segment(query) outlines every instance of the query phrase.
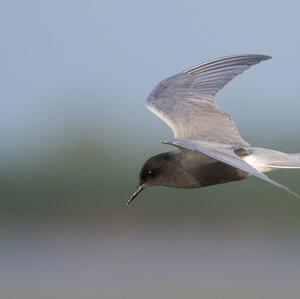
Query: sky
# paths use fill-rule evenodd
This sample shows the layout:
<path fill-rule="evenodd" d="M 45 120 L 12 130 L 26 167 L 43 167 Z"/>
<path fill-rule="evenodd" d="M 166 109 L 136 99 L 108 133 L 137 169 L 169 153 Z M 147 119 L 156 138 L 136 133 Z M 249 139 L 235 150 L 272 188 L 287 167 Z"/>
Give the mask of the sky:
<path fill-rule="evenodd" d="M 274 58 L 255 66 L 232 81 L 215 97 L 218 104 L 231 114 L 244 139 L 257 146 L 300 152 L 299 130 L 300 92 L 300 2 L 291 0 L 281 1 L 209 1 L 195 0 L 177 1 L 39 0 L 1 0 L 0 6 L 0 237 L 2 241 L 0 248 L 0 297 L 20 299 L 47 298 L 99 298 L 99 294 L 109 298 L 204 298 L 299 298 L 299 202 L 287 194 L 253 178 L 244 181 L 201 189 L 183 190 L 168 188 L 148 188 L 130 208 L 124 205 L 136 185 L 141 164 L 150 156 L 168 149 L 159 142 L 171 137 L 171 130 L 145 107 L 145 100 L 152 89 L 160 80 L 205 61 L 226 55 L 252 53 L 269 55 Z M 299 171 L 272 172 L 271 177 L 299 193 Z M 39 160 L 44 154 L 47 159 Z"/>
<path fill-rule="evenodd" d="M 244 136 L 248 140 L 266 130 L 269 134 L 262 139 L 271 144 L 280 137 L 293 136 L 298 123 L 300 107 L 299 99 L 300 85 L 300 45 L 298 12 L 300 3 L 296 1 L 275 2 L 267 1 L 252 1 L 247 3 L 240 1 L 148 1 L 36 1 L 2 1 L 0 5 L 0 34 L 1 38 L 0 57 L 1 104 L 0 115 L 0 131 L 2 156 L 24 153 L 36 148 L 41 149 L 66 139 L 73 134 L 88 134 L 101 142 L 110 143 L 127 141 L 134 142 L 147 131 L 150 137 L 146 143 L 151 143 L 160 138 L 169 137 L 171 133 L 166 126 L 147 111 L 144 105 L 146 97 L 157 82 L 177 72 L 210 59 L 226 55 L 245 53 L 258 53 L 271 55 L 274 59 L 253 68 L 235 80 L 218 94 L 217 100 L 224 109 L 232 114 Z"/>

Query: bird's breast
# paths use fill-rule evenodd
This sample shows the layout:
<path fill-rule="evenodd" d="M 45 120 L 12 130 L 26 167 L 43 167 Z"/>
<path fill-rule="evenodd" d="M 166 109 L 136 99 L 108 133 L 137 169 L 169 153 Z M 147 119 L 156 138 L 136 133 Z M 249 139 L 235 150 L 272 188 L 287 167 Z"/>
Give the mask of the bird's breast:
<path fill-rule="evenodd" d="M 217 161 L 215 162 L 209 163 L 205 165 L 202 164 L 192 170 L 192 175 L 201 187 L 225 183 L 244 179 L 248 177 L 248 174 L 234 167 L 233 167 L 221 162 Z"/>

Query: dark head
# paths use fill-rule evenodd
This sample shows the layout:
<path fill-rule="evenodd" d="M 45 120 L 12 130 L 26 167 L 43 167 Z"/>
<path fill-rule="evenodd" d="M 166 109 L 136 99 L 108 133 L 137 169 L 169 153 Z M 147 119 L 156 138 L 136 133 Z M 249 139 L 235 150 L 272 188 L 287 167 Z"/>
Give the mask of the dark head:
<path fill-rule="evenodd" d="M 158 186 L 165 185 L 172 168 L 176 159 L 176 155 L 173 153 L 167 152 L 169 153 L 163 153 L 152 157 L 145 162 L 140 172 L 139 177 L 139 184 L 135 192 L 131 196 L 127 203 L 128 205 L 144 188 L 152 186 Z"/>

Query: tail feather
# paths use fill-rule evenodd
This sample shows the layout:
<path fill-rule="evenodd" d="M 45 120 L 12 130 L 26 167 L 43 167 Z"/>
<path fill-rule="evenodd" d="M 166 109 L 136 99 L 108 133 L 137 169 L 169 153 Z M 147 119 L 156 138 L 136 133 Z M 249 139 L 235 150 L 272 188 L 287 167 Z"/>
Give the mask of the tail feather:
<path fill-rule="evenodd" d="M 300 169 L 300 153 L 290 154 L 277 151 L 269 149 L 259 148 L 249 148 L 250 154 L 242 157 L 245 161 L 255 168 L 263 172 L 266 172 L 277 169 Z"/>
<path fill-rule="evenodd" d="M 268 167 L 276 169 L 300 169 L 300 162 L 296 163 L 292 161 L 273 161 L 275 162 L 265 165 Z"/>
<path fill-rule="evenodd" d="M 296 154 L 284 154 L 284 159 L 282 159 L 271 161 L 268 163 L 266 165 L 272 168 L 279 169 L 296 169 L 300 168 L 300 154 L 298 153 Z"/>
<path fill-rule="evenodd" d="M 244 148 L 244 151 L 240 151 L 240 158 L 255 168 L 259 171 L 264 173 L 270 171 L 278 169 L 300 169 L 300 153 L 294 154 L 289 154 L 281 152 L 268 149 L 258 148 L 254 148 L 250 147 L 248 148 Z M 284 186 L 283 187 L 284 189 L 299 198 L 300 196 L 294 192 Z"/>

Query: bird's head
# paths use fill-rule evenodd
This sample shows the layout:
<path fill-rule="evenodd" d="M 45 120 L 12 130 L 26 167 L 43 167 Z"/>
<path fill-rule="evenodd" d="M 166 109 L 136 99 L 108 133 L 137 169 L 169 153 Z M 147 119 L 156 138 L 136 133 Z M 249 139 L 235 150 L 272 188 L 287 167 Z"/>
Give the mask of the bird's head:
<path fill-rule="evenodd" d="M 133 193 L 127 202 L 127 205 L 130 204 L 133 199 L 142 191 L 147 187 L 154 186 L 159 186 L 164 185 L 169 173 L 170 169 L 170 159 L 167 153 L 156 155 L 148 159 L 144 164 L 140 172 L 139 177 L 139 183 L 136 190 Z"/>

